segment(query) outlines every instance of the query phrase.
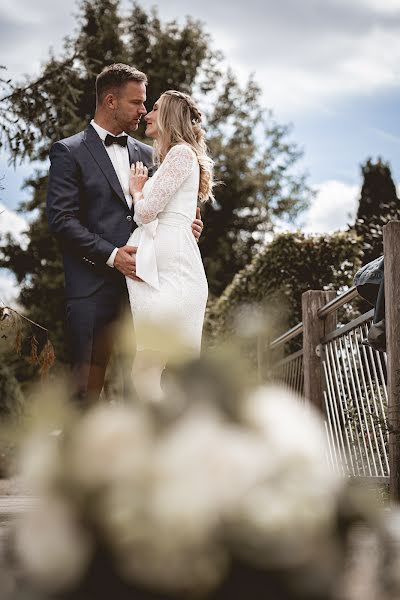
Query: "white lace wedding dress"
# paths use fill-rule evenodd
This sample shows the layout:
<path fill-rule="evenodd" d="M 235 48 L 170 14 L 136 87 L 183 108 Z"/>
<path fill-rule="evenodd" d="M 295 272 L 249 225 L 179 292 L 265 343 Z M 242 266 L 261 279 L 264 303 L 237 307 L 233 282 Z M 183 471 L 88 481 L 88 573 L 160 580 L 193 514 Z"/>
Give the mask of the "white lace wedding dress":
<path fill-rule="evenodd" d="M 138 247 L 136 258 L 136 272 L 143 282 L 126 279 L 136 332 L 136 342 L 137 350 L 159 350 L 157 340 L 149 340 L 141 326 L 147 322 L 172 326 L 178 338 L 196 355 L 200 353 L 203 322 L 208 292 L 207 281 L 199 249 L 191 228 L 196 213 L 199 185 L 199 167 L 197 157 L 190 147 L 180 143 L 170 150 L 154 176 L 147 181 L 143 189 L 143 198 L 136 202 L 134 208 L 134 218 L 138 226 L 126 244 Z M 165 339 L 161 345 L 165 350 Z"/>

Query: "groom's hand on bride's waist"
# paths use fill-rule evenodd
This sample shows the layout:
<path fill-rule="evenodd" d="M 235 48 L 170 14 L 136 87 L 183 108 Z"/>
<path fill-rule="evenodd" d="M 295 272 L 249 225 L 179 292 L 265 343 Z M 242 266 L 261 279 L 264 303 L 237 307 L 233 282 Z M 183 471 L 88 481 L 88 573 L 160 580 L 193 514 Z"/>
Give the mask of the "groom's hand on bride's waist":
<path fill-rule="evenodd" d="M 196 209 L 196 219 L 193 221 L 192 226 L 192 231 L 195 238 L 197 242 L 198 242 L 202 232 L 203 228 L 203 223 L 201 219 L 200 210 L 199 206 Z"/>
<path fill-rule="evenodd" d="M 118 269 L 122 274 L 129 278 L 134 280 L 141 281 L 136 275 L 136 257 L 137 247 L 129 246 L 124 246 L 119 248 L 115 257 L 114 263 L 114 267 Z"/>

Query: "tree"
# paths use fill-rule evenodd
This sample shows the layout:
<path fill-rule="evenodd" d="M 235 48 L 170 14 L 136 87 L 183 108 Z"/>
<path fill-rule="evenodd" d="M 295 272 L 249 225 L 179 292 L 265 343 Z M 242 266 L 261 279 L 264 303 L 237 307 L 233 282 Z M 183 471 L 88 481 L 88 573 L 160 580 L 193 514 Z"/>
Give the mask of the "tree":
<path fill-rule="evenodd" d="M 294 145 L 287 141 L 287 128 L 274 123 L 271 116 L 261 110 L 258 99 L 260 90 L 252 80 L 243 91 L 229 72 L 223 79 L 219 66 L 221 54 L 211 49 L 211 40 L 201 24 L 188 18 L 182 26 L 174 22 L 162 24 L 155 10 L 148 13 L 135 3 L 130 13 L 122 19 L 118 12 L 119 0 L 85 0 L 81 3 L 78 33 L 65 41 L 64 51 L 59 58 L 52 56 L 44 66 L 40 77 L 17 85 L 1 80 L 4 91 L 0 113 L 1 143 L 10 149 L 14 161 L 24 159 L 47 160 L 50 145 L 56 140 L 70 135 L 84 128 L 94 113 L 95 104 L 94 87 L 96 74 L 108 63 L 120 61 L 131 63 L 149 75 L 149 108 L 163 90 L 177 88 L 198 95 L 202 104 L 215 106 L 208 118 L 207 131 L 216 164 L 217 177 L 224 182 L 217 190 L 217 202 L 204 208 L 205 232 L 201 242 L 212 293 L 219 294 L 237 270 L 249 261 L 254 247 L 266 231 L 271 230 L 274 218 L 287 216 L 292 219 L 305 204 L 308 190 L 303 177 L 291 175 L 291 169 L 300 154 Z M 13 270 L 21 287 L 21 301 L 26 313 L 51 331 L 58 357 L 63 355 L 63 334 L 62 265 L 56 244 L 48 231 L 45 212 L 46 172 L 39 172 L 26 183 L 32 191 L 32 198 L 20 208 L 24 211 L 35 211 L 27 232 L 29 240 L 27 248 L 20 248 L 10 236 L 2 240 L 0 266 Z M 143 130 L 137 133 L 143 137 Z"/>
<path fill-rule="evenodd" d="M 388 221 L 400 219 L 400 202 L 396 192 L 396 188 L 391 175 L 389 164 L 384 162 L 380 158 L 374 163 L 370 158 L 361 166 L 363 181 L 355 225 L 355 230 L 362 240 L 363 250 L 363 265 L 383 254 L 383 227 Z"/>
<path fill-rule="evenodd" d="M 132 12 L 126 21 L 127 40 L 126 44 L 128 63 L 133 64 L 148 74 L 149 82 L 147 93 L 147 106 L 150 111 L 155 102 L 166 89 L 176 89 L 191 94 L 196 87 L 197 94 L 202 96 L 214 89 L 221 75 L 219 64 L 222 58 L 222 53 L 211 49 L 211 38 L 204 30 L 201 23 L 188 17 L 185 23 L 181 27 L 174 21 L 162 25 L 155 9 L 148 13 L 136 3 Z M 144 139 L 145 124 L 143 123 L 140 132 Z"/>
<path fill-rule="evenodd" d="M 251 261 L 255 251 L 262 247 L 266 232 L 272 232 L 277 218 L 292 220 L 306 207 L 311 193 L 305 182 L 305 175 L 293 173 L 293 167 L 302 154 L 296 146 L 288 140 L 289 128 L 275 123 L 271 112 L 263 110 L 259 101 L 261 90 L 252 78 L 242 90 L 232 72 L 228 72 L 208 123 L 211 153 L 216 163 L 216 178 L 222 182 L 216 191 L 216 203 L 206 203 L 203 213 L 206 225 L 200 244 L 212 293 L 219 295 L 237 272 Z"/>

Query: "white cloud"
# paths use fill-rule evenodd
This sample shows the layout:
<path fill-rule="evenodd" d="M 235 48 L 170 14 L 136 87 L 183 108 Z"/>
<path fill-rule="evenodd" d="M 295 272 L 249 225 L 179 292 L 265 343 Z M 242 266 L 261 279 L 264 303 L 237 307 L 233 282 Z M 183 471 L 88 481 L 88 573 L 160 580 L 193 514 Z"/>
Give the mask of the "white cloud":
<path fill-rule="evenodd" d="M 353 0 L 353 2 L 361 5 L 368 6 L 375 10 L 375 11 L 379 13 L 386 14 L 398 13 L 400 10 L 400 0 Z M 342 0 L 343 2 L 347 2 L 349 0 Z"/>
<path fill-rule="evenodd" d="M 16 240 L 20 242 L 21 246 L 25 247 L 28 241 L 27 237 L 24 233 L 28 227 L 28 221 L 16 212 L 9 209 L 0 203 L 0 238 L 7 233 L 11 233 Z M 18 283 L 14 275 L 9 271 L 5 269 L 0 269 L 0 304 L 12 305 L 14 308 L 17 304 L 17 300 L 19 293 Z"/>
<path fill-rule="evenodd" d="M 9 209 L 0 203 L 0 237 L 9 232 L 13 235 L 13 237 L 20 241 L 21 245 L 26 245 L 27 241 L 27 237 L 23 232 L 28 229 L 28 224 L 27 220 L 17 213 Z"/>
<path fill-rule="evenodd" d="M 10 306 L 14 308 L 17 306 L 17 301 L 19 293 L 18 285 L 15 277 L 8 271 L 4 269 L 0 269 L 0 305 L 5 305 Z"/>
<path fill-rule="evenodd" d="M 40 71 L 40 65 L 49 57 L 49 49 L 53 48 L 56 54 L 62 49 L 64 36 L 71 35 L 75 22 L 72 14 L 75 10 L 76 6 L 75 2 L 59 2 L 55 3 L 50 0 L 37 0 L 33 3 L 29 0 L 2 0 L 0 9 L 1 51 L 0 63 L 8 68 L 8 76 L 20 78 L 22 74 L 37 75 Z"/>
<path fill-rule="evenodd" d="M 348 224 L 354 221 L 360 189 L 358 185 L 349 185 L 343 182 L 335 180 L 329 180 L 314 186 L 316 195 L 309 209 L 302 217 L 302 230 L 307 233 L 329 233 L 346 228 Z"/>
<path fill-rule="evenodd" d="M 400 0 L 302 0 L 281 0 L 277 3 L 270 0 L 247 0 L 245 7 L 239 0 L 232 0 L 227 12 L 225 3 L 216 3 L 212 0 L 205 0 L 189 7 L 193 17 L 202 19 L 213 38 L 215 47 L 224 50 L 228 63 L 244 82 L 252 71 L 263 90 L 264 102 L 281 116 L 292 119 L 301 113 L 330 113 L 335 110 L 338 99 L 352 98 L 400 86 Z M 171 0 L 167 3 L 160 3 L 159 11 L 163 18 L 182 18 L 189 11 L 183 0 Z M 150 0 L 143 0 L 144 7 L 154 3 Z"/>
<path fill-rule="evenodd" d="M 159 2 L 159 12 L 163 20 L 177 19 L 182 22 L 187 14 L 204 22 L 206 30 L 212 34 L 215 48 L 224 50 L 228 61 L 244 82 L 252 71 L 262 87 L 265 103 L 275 109 L 279 115 L 293 119 L 297 114 L 311 111 L 323 113 L 334 110 L 336 99 L 354 97 L 399 86 L 400 44 L 400 0 L 302 0 L 282 0 L 278 3 L 266 0 L 248 0 L 245 6 L 237 0 L 232 0 L 227 12 L 225 3 L 217 3 L 213 0 L 204 0 L 200 3 L 188 3 L 184 0 L 171 0 L 167 3 Z M 74 2 L 55 3 L 51 0 L 36 0 L 33 7 L 31 0 L 3 0 L 0 16 L 1 62 L 8 66 L 12 75 L 28 71 L 37 73 L 41 62 L 46 60 L 51 45 L 57 53 L 62 47 L 63 36 L 71 34 L 76 26 L 75 14 L 79 5 Z M 141 4 L 148 11 L 154 4 L 154 0 L 142 0 Z M 130 7 L 129 0 L 120 0 L 125 13 Z"/>
<path fill-rule="evenodd" d="M 258 40 L 259 53 L 264 54 L 265 58 L 262 63 L 255 59 L 252 64 L 256 79 L 262 85 L 265 103 L 273 108 L 281 115 L 292 118 L 300 113 L 308 113 L 317 111 L 322 114 L 334 111 L 337 101 L 346 98 L 354 98 L 399 87 L 400 83 L 400 26 L 393 31 L 376 26 L 359 33 L 330 31 L 316 31 L 310 38 L 300 39 L 300 30 L 296 35 L 298 47 L 289 42 L 293 52 L 292 57 L 279 53 L 279 44 L 276 54 L 270 44 L 265 44 L 264 53 L 261 47 L 262 42 Z M 238 47 L 235 70 L 244 79 L 249 72 L 249 60 L 243 61 Z"/>

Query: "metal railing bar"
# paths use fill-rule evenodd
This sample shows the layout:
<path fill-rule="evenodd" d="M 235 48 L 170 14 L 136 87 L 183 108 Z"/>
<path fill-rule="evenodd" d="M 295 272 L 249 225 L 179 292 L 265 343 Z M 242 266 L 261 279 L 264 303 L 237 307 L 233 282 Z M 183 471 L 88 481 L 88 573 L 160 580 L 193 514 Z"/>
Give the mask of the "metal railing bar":
<path fill-rule="evenodd" d="M 331 332 L 324 337 L 321 342 L 323 344 L 327 343 L 351 331 L 360 325 L 372 318 L 374 313 L 374 309 L 371 310 L 358 317 L 349 323 L 342 326 Z"/>
<path fill-rule="evenodd" d="M 355 380 L 357 384 L 357 390 L 358 394 L 357 399 L 357 403 L 361 405 L 361 411 L 363 416 L 363 420 L 361 419 L 361 415 L 359 415 L 359 422 L 362 428 L 364 422 L 364 426 L 367 427 L 367 417 L 364 404 L 362 401 L 363 397 L 359 375 L 359 369 L 362 366 L 357 364 L 356 358 L 357 354 L 354 349 L 352 337 L 353 337 L 354 332 L 350 332 L 348 337 L 350 344 L 352 361 L 353 361 L 353 371 L 355 375 Z M 363 438 L 367 437 L 370 454 L 373 464 L 375 471 L 375 475 L 379 475 L 376 465 L 371 439 L 369 435 L 365 436 L 364 434 Z M 368 451 L 367 453 L 368 465 L 369 463 Z"/>
<path fill-rule="evenodd" d="M 368 360 L 367 351 L 367 347 L 363 345 L 362 349 L 363 351 L 365 363 L 372 366 L 372 376 L 369 368 L 367 368 L 367 374 L 372 396 L 375 413 L 379 419 L 379 413 L 377 400 L 374 387 L 374 382 L 375 382 L 380 409 L 386 432 L 387 430 L 387 426 L 385 412 L 383 405 L 379 380 L 377 374 L 374 355 L 371 347 L 368 347 L 369 362 Z M 389 473 L 389 464 L 386 449 L 385 435 L 379 420 L 377 426 L 378 426 L 379 436 L 381 443 L 382 451 L 386 469 L 386 473 Z M 383 466 L 382 468 L 384 472 Z"/>
<path fill-rule="evenodd" d="M 279 361 L 275 366 L 276 368 L 280 368 L 284 366 L 286 364 L 292 361 L 297 359 L 299 357 L 303 356 L 303 349 L 301 349 Z"/>
<path fill-rule="evenodd" d="M 329 354 L 325 352 L 325 360 L 323 360 L 323 369 L 325 376 L 326 389 L 335 433 L 342 465 L 342 469 L 346 469 L 348 472 L 347 455 L 345 447 L 339 415 L 337 409 L 337 403 L 335 402 L 334 385 L 330 365 Z"/>
<path fill-rule="evenodd" d="M 338 450 L 336 446 L 333 432 L 331 419 L 329 417 L 328 397 L 326 391 L 323 391 L 323 395 L 325 403 L 325 408 L 327 419 L 327 423 L 329 428 L 330 436 L 328 436 L 328 440 L 330 439 L 330 447 L 335 460 L 334 461 L 339 472 L 343 472 L 343 467 L 342 462 L 338 460 L 337 451 Z"/>
<path fill-rule="evenodd" d="M 326 420 L 324 420 L 324 424 L 325 426 L 327 443 L 330 457 L 332 471 L 335 467 L 333 458 L 333 454 L 331 446 L 331 442 L 329 434 L 328 424 Z"/>
<path fill-rule="evenodd" d="M 352 300 L 358 295 L 357 289 L 353 287 L 348 290 L 319 309 L 318 313 L 318 317 L 322 319 Z M 281 335 L 270 343 L 270 348 L 273 349 L 287 342 L 301 334 L 303 331 L 303 323 L 301 322 Z"/>
<path fill-rule="evenodd" d="M 288 364 L 288 382 L 291 389 L 293 389 L 293 371 L 294 361 L 290 361 Z"/>
<path fill-rule="evenodd" d="M 340 364 L 339 353 L 336 339 L 330 343 L 333 346 L 332 351 L 335 362 L 335 368 L 338 374 L 338 379 L 340 386 L 342 399 L 340 402 L 342 414 L 345 430 L 350 432 L 351 445 L 353 450 L 350 454 L 351 461 L 354 475 L 356 475 L 354 461 L 357 467 L 357 471 L 360 472 L 359 461 L 362 457 L 360 447 L 360 457 L 357 456 L 357 449 L 352 428 L 350 425 L 349 410 L 343 378 L 341 366 Z M 346 411 L 346 414 L 343 412 Z"/>
<path fill-rule="evenodd" d="M 349 397 L 352 397 L 352 402 L 357 411 L 357 414 L 360 424 L 362 423 L 361 416 L 360 408 L 359 408 L 357 392 L 352 370 L 351 366 L 351 362 L 349 354 L 349 350 L 347 344 L 344 344 L 345 355 L 347 359 L 347 363 L 349 367 L 350 380 L 352 393 L 349 393 Z M 372 472 L 368 457 L 368 452 L 364 436 L 362 435 L 362 431 L 358 431 L 356 429 L 358 440 L 360 436 L 363 443 L 364 450 L 364 454 L 362 453 L 360 444 L 361 465 L 365 475 L 365 462 L 361 458 L 365 455 L 370 476 Z M 339 339 L 339 343 L 341 344 L 342 339 Z M 347 377 L 347 370 L 346 372 L 346 379 Z"/>
<path fill-rule="evenodd" d="M 302 394 L 301 376 L 302 374 L 303 364 L 302 357 L 297 358 L 297 364 L 298 368 L 297 369 L 296 388 L 299 394 Z"/>
<path fill-rule="evenodd" d="M 323 319 L 343 306 L 358 296 L 357 288 L 353 286 L 353 287 L 348 290 L 335 298 L 319 309 L 318 314 L 318 318 Z"/>
<path fill-rule="evenodd" d="M 287 378 L 286 377 L 286 367 L 284 366 L 278 370 L 277 373 L 277 379 L 281 380 L 282 382 L 286 382 Z"/>
<path fill-rule="evenodd" d="M 283 344 L 303 333 L 303 323 L 301 322 L 271 342 L 270 349 L 274 349 Z"/>
<path fill-rule="evenodd" d="M 294 362 L 293 377 L 293 388 L 297 393 L 297 386 L 298 368 L 298 360 L 297 358 Z"/>
<path fill-rule="evenodd" d="M 341 351 L 337 353 L 337 357 L 339 372 L 343 372 L 345 379 L 348 399 L 350 404 L 354 405 L 354 401 L 352 397 L 352 387 L 349 382 L 347 365 L 346 360 L 347 355 L 343 349 L 342 342 L 347 341 L 341 337 L 339 340 L 334 340 L 332 343 L 336 346 L 338 342 Z M 363 460 L 363 454 L 360 442 L 360 435 L 355 428 L 355 435 L 357 440 L 358 456 L 356 451 L 354 457 L 356 461 L 357 469 L 358 473 L 362 472 L 365 475 L 365 468 Z M 354 445 L 355 446 L 349 408 L 349 406 L 345 400 L 346 409 L 349 415 L 346 423 L 349 427 Z M 342 383 L 344 394 L 344 398 L 346 398 L 346 391 L 344 390 L 343 377 L 342 379 Z"/>
<path fill-rule="evenodd" d="M 377 351 L 371 349 L 371 350 L 374 354 L 378 365 L 379 373 L 382 383 L 383 389 L 386 405 L 387 408 L 388 404 L 387 382 L 387 378 L 383 370 L 381 353 Z M 385 411 L 385 408 L 382 406 L 383 413 L 386 415 Z M 385 368 L 387 369 L 387 364 L 385 360 Z M 385 422 L 387 428 L 387 425 L 386 416 L 385 417 Z M 386 357 L 386 352 L 383 357 L 385 359 Z M 387 370 L 386 371 L 387 374 Z"/>
<path fill-rule="evenodd" d="M 346 461 L 348 468 L 349 466 L 348 462 L 350 461 L 351 469 L 353 476 L 355 473 L 352 456 L 352 451 L 350 442 L 349 438 L 348 429 L 346 426 L 346 420 L 343 408 L 343 404 L 341 398 L 341 392 L 337 368 L 336 367 L 335 353 L 333 347 L 334 342 L 328 344 L 326 349 L 330 356 L 331 370 L 332 381 L 334 382 L 334 388 L 336 391 L 337 400 L 336 405 L 336 412 L 337 410 L 337 405 L 339 405 L 339 409 L 344 431 L 346 442 L 347 449 L 346 450 Z M 338 419 L 340 424 L 339 414 Z"/>
<path fill-rule="evenodd" d="M 292 389 L 295 389 L 295 381 L 296 365 L 296 361 L 292 361 L 291 366 L 291 378 L 290 380 Z"/>
<path fill-rule="evenodd" d="M 365 399 L 367 403 L 369 419 L 372 431 L 373 437 L 376 447 L 376 451 L 380 469 L 379 475 L 384 475 L 384 471 L 381 456 L 375 424 L 373 413 L 370 400 L 370 396 L 365 375 L 366 370 L 369 377 L 371 394 L 373 394 L 373 388 L 368 365 L 366 360 L 363 362 L 360 350 L 360 344 L 356 343 L 356 348 L 360 365 L 361 379 L 364 390 L 365 395 Z M 371 437 L 368 427 L 368 423 L 366 421 L 366 425 L 369 438 Z M 359 333 L 361 338 L 363 332 L 358 328 Z M 365 346 L 363 346 L 364 350 L 364 354 L 366 358 Z M 356 334 L 354 331 L 354 335 Z M 375 458 L 374 463 L 375 465 Z"/>
<path fill-rule="evenodd" d="M 323 319 L 357 297 L 358 293 L 356 288 L 353 287 L 342 294 L 335 298 L 319 309 L 318 314 L 319 319 Z M 287 342 L 303 333 L 303 323 L 301 322 L 281 335 L 270 343 L 270 348 L 273 349 Z M 351 322 L 356 325 L 355 321 Z M 325 341 L 329 341 L 328 339 L 324 340 Z"/>

